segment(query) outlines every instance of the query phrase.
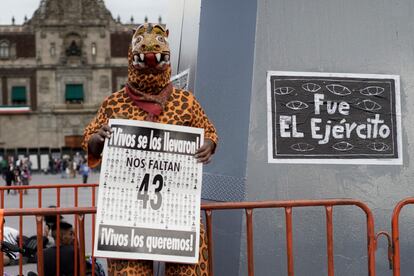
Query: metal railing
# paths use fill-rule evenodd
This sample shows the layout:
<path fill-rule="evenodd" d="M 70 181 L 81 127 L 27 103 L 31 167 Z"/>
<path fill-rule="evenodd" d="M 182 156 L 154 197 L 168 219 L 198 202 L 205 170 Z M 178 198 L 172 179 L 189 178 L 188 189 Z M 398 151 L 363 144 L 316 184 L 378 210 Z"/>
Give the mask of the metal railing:
<path fill-rule="evenodd" d="M 5 215 L 9 214 L 10 209 L 17 213 L 17 210 L 21 210 L 22 214 L 14 215 L 19 217 L 19 247 L 23 248 L 23 217 L 26 211 L 34 210 L 36 209 L 29 209 L 24 207 L 24 196 L 27 192 L 34 191 L 37 193 L 37 204 L 38 208 L 44 207 L 43 196 L 43 191 L 55 190 L 56 194 L 56 198 L 55 202 L 49 202 L 46 204 L 54 204 L 58 209 L 61 205 L 61 197 L 62 193 L 70 191 L 74 196 L 73 207 L 78 207 L 79 203 L 79 189 L 84 188 L 89 188 L 91 191 L 91 207 L 96 207 L 96 189 L 99 184 L 49 184 L 45 185 L 14 186 L 0 186 L 0 208 L 5 209 L 5 192 L 8 191 L 16 192 L 18 195 L 18 203 L 19 209 L 14 210 L 9 208 L 5 211 Z M 22 258 L 19 258 L 19 275 L 23 275 L 23 262 Z M 92 217 L 92 235 L 94 235 L 95 219 L 95 215 L 93 212 Z M 4 264 L 3 258 L 0 258 L 0 275 L 3 275 L 2 271 Z M 75 236 L 77 235 L 78 223 L 77 217 L 74 224 Z M 57 232 L 59 237 L 60 230 L 59 223 L 61 218 L 57 217 Z M 59 261 L 60 255 L 59 250 L 57 252 L 57 258 Z M 0 241 L 3 240 L 3 235 L 1 232 L 0 237 Z M 59 248 L 59 238 L 56 243 L 57 247 Z M 75 252 L 77 252 L 76 248 L 77 244 L 75 242 Z M 92 237 L 92 249 L 94 240 Z M 77 258 L 75 258 L 75 264 L 77 264 Z M 92 261 L 95 261 L 94 257 Z M 92 267 L 94 273 L 94 266 L 93 268 Z M 2 219 L 1 223 L 3 223 Z"/>
<path fill-rule="evenodd" d="M 0 238 L 3 239 L 3 217 L 14 216 L 36 216 L 37 252 L 37 270 L 39 276 L 44 276 L 43 239 L 43 217 L 47 215 L 50 216 L 57 216 L 58 222 L 60 215 L 68 214 L 75 215 L 78 222 L 75 228 L 74 255 L 74 270 L 75 276 L 80 275 L 86 275 L 85 270 L 86 272 L 85 256 L 85 215 L 90 214 L 94 215 L 96 212 L 96 207 L 75 207 L 71 208 L 26 208 L 22 209 L 18 208 L 1 210 L 0 215 Z M 60 234 L 59 223 L 58 223 L 56 238 L 56 275 L 60 275 Z M 4 271 L 3 258 L 0 258 L 0 275 L 3 275 Z M 23 275 L 22 270 L 22 258 L 19 258 L 19 275 Z M 92 266 L 92 275 L 94 275 L 94 266 Z M 21 250 L 23 245 L 20 242 L 19 246 Z M 83 260 L 79 262 L 79 264 L 77 260 Z"/>
<path fill-rule="evenodd" d="M 75 223 L 74 227 L 75 233 L 74 253 L 75 267 L 79 267 L 79 275 L 84 275 L 84 262 L 77 262 L 85 259 L 85 235 L 85 215 L 90 214 L 92 218 L 92 249 L 94 240 L 95 215 L 96 211 L 95 202 L 97 184 L 67 184 L 63 185 L 44 185 L 0 187 L 0 207 L 4 209 L 4 192 L 8 189 L 18 190 L 19 196 L 19 208 L 12 209 L 8 208 L 3 210 L 3 216 L 19 216 L 19 247 L 22 248 L 23 216 L 34 216 L 36 220 L 37 247 L 39 275 L 43 275 L 43 216 L 48 215 L 57 216 L 57 237 L 59 237 L 59 216 L 67 214 L 75 215 Z M 375 261 L 376 239 L 373 215 L 367 205 L 360 201 L 349 199 L 330 199 L 326 200 L 300 200 L 278 201 L 246 202 L 202 203 L 206 218 L 206 227 L 208 240 L 209 266 L 210 275 L 213 276 L 214 266 L 213 250 L 214 243 L 213 238 L 213 212 L 233 209 L 244 210 L 246 219 L 247 260 L 248 276 L 254 276 L 254 240 L 253 229 L 255 209 L 284 209 L 286 230 L 286 242 L 287 270 L 288 276 L 294 276 L 293 227 L 293 212 L 294 208 L 317 207 L 324 207 L 326 218 L 326 233 L 327 247 L 326 252 L 328 271 L 328 276 L 334 276 L 334 269 L 335 263 L 334 259 L 333 210 L 340 206 L 356 206 L 366 214 L 366 224 L 368 272 L 368 276 L 375 276 Z M 394 211 L 393 222 L 393 231 L 394 253 L 392 257 L 394 265 L 394 276 L 399 276 L 398 216 L 402 207 L 407 204 L 414 204 L 414 198 L 401 202 Z M 24 208 L 23 192 L 27 190 L 37 190 L 38 196 L 37 204 L 39 208 Z M 56 189 L 56 208 L 43 208 L 42 193 L 46 189 Z M 91 188 L 91 207 L 78 207 L 78 196 L 80 188 Z M 60 208 L 60 194 L 68 189 L 74 192 L 73 207 L 65 208 Z M 59 238 L 56 239 L 57 252 L 57 269 L 58 275 L 60 269 Z M 3 272 L 3 258 L 0 258 L 0 276 Z M 20 257 L 19 264 L 19 274 L 22 274 L 22 261 Z M 3 234 L 0 230 L 0 241 L 3 239 Z M 94 266 L 92 266 L 92 273 L 94 273 Z M 385 233 L 379 232 L 377 236 Z M 77 276 L 77 269 L 74 270 Z M 1 228 L 3 227 L 1 218 Z"/>
<path fill-rule="evenodd" d="M 393 253 L 392 257 L 393 265 L 393 276 L 400 276 L 401 271 L 400 260 L 401 256 L 400 255 L 400 235 L 399 222 L 399 218 L 401 211 L 406 205 L 410 205 L 414 204 L 414 198 L 406 198 L 398 203 L 394 209 L 392 219 L 392 231 Z"/>
<path fill-rule="evenodd" d="M 210 276 L 213 276 L 213 250 L 212 227 L 212 211 L 220 210 L 239 209 L 244 209 L 246 214 L 246 228 L 247 250 L 248 276 L 254 276 L 254 262 L 253 239 L 253 214 L 255 209 L 272 208 L 284 208 L 285 210 L 287 266 L 288 270 L 288 276 L 294 276 L 293 233 L 292 235 L 293 227 L 292 219 L 293 215 L 293 208 L 308 207 L 325 207 L 326 217 L 327 258 L 328 270 L 328 276 L 334 276 L 334 254 L 333 223 L 333 208 L 336 206 L 358 206 L 366 215 L 367 243 L 368 267 L 368 276 L 375 276 L 375 259 L 376 241 L 374 227 L 374 221 L 372 213 L 368 206 L 362 202 L 350 199 L 330 199 L 328 200 L 302 200 L 280 201 L 248 202 L 207 203 L 202 205 L 202 209 L 206 211 L 206 219 L 208 239 L 209 263 Z"/>
<path fill-rule="evenodd" d="M 24 204 L 24 200 L 23 202 L 25 192 L 33 190 L 37 191 L 38 197 L 37 204 L 39 208 L 43 207 L 43 199 L 42 194 L 44 190 L 56 189 L 56 200 L 55 205 L 59 208 L 61 201 L 61 190 L 73 190 L 74 198 L 74 207 L 78 207 L 79 188 L 91 188 L 91 198 L 92 204 L 95 204 L 96 193 L 96 189 L 98 186 L 98 184 L 48 184 L 46 185 L 40 185 L 18 186 L 0 186 L 0 208 L 4 210 L 5 202 L 5 192 L 9 190 L 17 192 L 19 197 L 19 208 L 23 208 Z"/>

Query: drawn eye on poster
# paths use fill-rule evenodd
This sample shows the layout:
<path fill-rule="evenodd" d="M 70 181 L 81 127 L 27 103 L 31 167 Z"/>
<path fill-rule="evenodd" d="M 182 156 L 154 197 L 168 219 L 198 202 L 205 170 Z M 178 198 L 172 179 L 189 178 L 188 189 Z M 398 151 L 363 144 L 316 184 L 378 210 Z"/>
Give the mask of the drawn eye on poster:
<path fill-rule="evenodd" d="M 203 140 L 204 130 L 196 128 L 131 120 L 111 119 L 109 124 L 113 132 L 110 139 L 106 139 L 102 159 L 96 222 L 94 256 L 129 259 L 137 259 L 187 263 L 194 263 L 198 261 L 200 221 L 200 211 L 202 176 L 202 164 L 197 162 L 194 155 Z"/>
<path fill-rule="evenodd" d="M 325 164 L 369 164 L 402 165 L 402 160 L 401 118 L 400 97 L 400 83 L 399 76 L 393 75 L 294 72 L 274 71 L 268 71 L 267 76 L 268 159 L 268 163 L 302 163 Z"/>
<path fill-rule="evenodd" d="M 182 72 L 172 77 L 171 76 L 171 81 L 174 87 L 180 89 L 188 90 L 189 86 L 190 69 L 187 69 Z"/>

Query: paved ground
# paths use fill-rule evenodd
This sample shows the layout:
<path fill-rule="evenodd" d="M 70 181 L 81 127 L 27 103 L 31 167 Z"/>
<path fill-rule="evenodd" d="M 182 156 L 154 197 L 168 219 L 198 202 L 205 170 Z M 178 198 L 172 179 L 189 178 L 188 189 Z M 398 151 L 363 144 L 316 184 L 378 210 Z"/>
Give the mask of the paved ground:
<path fill-rule="evenodd" d="M 80 176 L 73 178 L 62 178 L 58 175 L 52 175 L 34 174 L 32 178 L 31 185 L 46 184 L 78 184 L 83 182 Z M 42 191 L 42 206 L 46 207 L 50 205 L 57 205 L 57 194 L 56 189 L 46 189 Z M 61 189 L 60 200 L 60 206 L 65 207 L 70 207 L 74 206 L 74 189 Z M 78 202 L 79 206 L 85 206 L 90 207 L 92 203 L 92 195 L 91 188 L 80 188 L 78 194 Z M 23 207 L 38 207 L 38 191 L 32 190 L 23 196 Z M 19 195 L 12 192 L 9 194 L 5 193 L 5 208 L 19 208 Z M 23 234 L 27 236 L 35 234 L 34 222 L 34 218 L 27 218 L 24 219 L 24 229 Z M 18 229 L 19 225 L 18 222 L 18 218 L 6 218 L 6 225 Z M 98 173 L 93 173 L 88 180 L 88 183 L 98 183 L 99 175 Z M 72 217 L 65 218 L 70 222 L 72 222 L 74 218 Z M 0 185 L 5 185 L 3 180 L 0 180 Z"/>

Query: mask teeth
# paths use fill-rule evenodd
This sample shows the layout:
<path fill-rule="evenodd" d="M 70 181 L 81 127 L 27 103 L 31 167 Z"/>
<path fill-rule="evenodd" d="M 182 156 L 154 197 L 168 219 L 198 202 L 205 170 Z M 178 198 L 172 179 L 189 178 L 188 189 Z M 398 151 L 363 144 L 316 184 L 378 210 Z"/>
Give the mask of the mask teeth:
<path fill-rule="evenodd" d="M 134 61 L 132 62 L 133 66 L 145 67 L 145 63 L 143 62 L 138 62 Z"/>
<path fill-rule="evenodd" d="M 169 65 L 170 63 L 170 61 L 162 61 L 158 64 L 163 65 Z"/>

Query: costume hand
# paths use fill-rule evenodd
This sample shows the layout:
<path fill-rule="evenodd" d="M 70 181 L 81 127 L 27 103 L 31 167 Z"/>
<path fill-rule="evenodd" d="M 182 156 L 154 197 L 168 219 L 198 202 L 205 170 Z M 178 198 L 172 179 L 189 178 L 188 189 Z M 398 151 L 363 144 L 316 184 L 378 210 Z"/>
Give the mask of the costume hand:
<path fill-rule="evenodd" d="M 112 132 L 111 128 L 107 125 L 103 125 L 96 133 L 91 136 L 88 142 L 88 152 L 92 154 L 92 155 L 96 157 L 100 157 L 100 155 L 102 152 L 104 145 L 105 138 L 110 138 L 112 133 Z"/>
<path fill-rule="evenodd" d="M 204 139 L 204 143 L 203 146 L 198 149 L 195 155 L 196 158 L 198 162 L 205 164 L 208 164 L 211 160 L 213 154 L 216 147 L 215 143 L 212 140 L 208 139 Z"/>

